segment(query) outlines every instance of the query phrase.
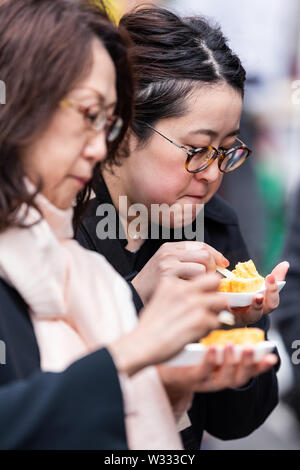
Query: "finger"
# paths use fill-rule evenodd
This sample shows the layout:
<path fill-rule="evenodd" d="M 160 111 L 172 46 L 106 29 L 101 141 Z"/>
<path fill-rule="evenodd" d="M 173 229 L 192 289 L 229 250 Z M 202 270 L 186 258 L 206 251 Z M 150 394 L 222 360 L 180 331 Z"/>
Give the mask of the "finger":
<path fill-rule="evenodd" d="M 218 369 L 217 358 L 217 353 L 216 348 L 210 347 L 205 356 L 202 369 L 195 375 L 195 380 L 193 388 L 193 392 L 206 392 L 211 391 L 211 392 L 216 390 L 215 380 L 215 376 L 214 372 Z"/>
<path fill-rule="evenodd" d="M 209 380 L 210 376 L 212 372 L 217 366 L 217 353 L 216 348 L 212 347 L 210 347 L 206 353 L 202 362 L 194 371 L 194 375 L 196 382 Z"/>
<path fill-rule="evenodd" d="M 223 310 L 228 310 L 229 306 L 228 305 L 228 300 L 222 296 L 219 295 L 215 293 L 208 293 L 206 294 L 201 296 L 199 300 L 201 306 L 208 309 L 212 312 L 214 313 L 218 313 Z"/>
<path fill-rule="evenodd" d="M 217 298 L 210 300 L 209 297 L 207 301 L 208 303 L 208 307 L 207 307 L 211 313 L 212 312 L 215 316 L 216 314 L 218 315 L 223 311 L 229 312 L 230 313 L 228 309 L 229 309 L 228 301 L 225 299 L 219 298 L 219 296 L 217 296 Z M 236 321 L 234 320 L 233 320 L 234 322 Z"/>
<path fill-rule="evenodd" d="M 179 262 L 175 269 L 175 271 L 176 275 L 182 279 L 189 280 L 202 275 L 206 273 L 207 268 L 205 265 L 201 264 L 185 262 L 183 263 Z"/>
<path fill-rule="evenodd" d="M 255 373 L 255 368 L 256 366 L 254 358 L 254 352 L 253 348 L 247 348 L 243 350 L 239 365 L 236 372 L 235 383 L 235 387 L 240 387 L 244 385 L 252 378 Z"/>
<path fill-rule="evenodd" d="M 176 243 L 176 247 L 178 250 L 182 250 L 190 252 L 195 251 L 201 252 L 202 251 L 208 251 L 212 256 L 216 265 L 223 267 L 227 267 L 231 264 L 230 263 L 227 258 L 226 258 L 218 251 L 214 248 L 207 244 L 203 242 L 190 241 L 186 241 L 184 242 L 180 242 Z"/>
<path fill-rule="evenodd" d="M 200 319 L 199 313 L 196 318 L 194 318 L 193 332 L 195 335 L 194 337 L 194 341 L 198 341 L 202 338 L 206 336 L 210 331 L 220 328 L 221 325 L 219 321 L 217 316 L 214 314 L 209 315 L 209 314 L 205 315 L 205 320 L 202 315 L 201 320 Z"/>
<path fill-rule="evenodd" d="M 279 294 L 277 285 L 276 280 L 273 274 L 271 274 L 267 276 L 265 281 L 266 285 L 265 295 L 264 306 L 264 313 L 269 313 L 278 307 L 279 303 Z"/>
<path fill-rule="evenodd" d="M 216 386 L 223 388 L 229 387 L 233 385 L 237 366 L 237 361 L 235 357 L 233 345 L 229 344 L 225 346 L 223 354 L 223 363 L 220 368 L 218 374 L 216 381 Z"/>
<path fill-rule="evenodd" d="M 173 367 L 171 372 L 173 376 L 173 370 L 175 369 L 174 374 L 175 378 L 173 377 L 171 383 L 176 383 L 177 388 L 179 388 L 183 391 L 199 392 L 214 391 L 215 388 L 213 384 L 213 373 L 217 366 L 216 361 L 216 351 L 214 348 L 210 348 L 210 350 L 208 350 L 202 363 L 196 366 L 185 366 L 174 368 Z"/>
<path fill-rule="evenodd" d="M 205 336 L 212 330 L 220 328 L 220 323 L 218 317 L 215 313 L 209 313 L 206 309 L 203 313 L 203 309 L 199 308 L 193 310 L 193 313 L 188 313 L 181 317 L 181 322 L 177 322 L 177 330 L 181 332 L 181 343 L 186 344 L 193 342 L 198 342 L 200 338 Z"/>
<path fill-rule="evenodd" d="M 217 274 L 213 273 L 207 273 L 205 276 L 203 275 L 196 277 L 188 283 L 187 289 L 192 293 L 193 292 L 217 292 L 218 289 L 220 284 L 220 279 Z"/>
<path fill-rule="evenodd" d="M 184 250 L 179 252 L 180 254 L 179 260 L 184 264 L 191 263 L 203 265 L 205 267 L 205 271 L 210 272 L 215 272 L 216 270 L 216 263 L 213 256 L 211 254 L 208 250 Z"/>
<path fill-rule="evenodd" d="M 278 361 L 278 356 L 274 354 L 268 354 L 258 362 L 255 366 L 253 374 L 253 377 L 261 374 L 267 371 L 275 365 Z"/>
<path fill-rule="evenodd" d="M 288 271 L 290 266 L 288 262 L 286 261 L 279 263 L 272 271 L 271 273 L 275 278 L 276 281 L 284 281 L 286 277 L 286 275 Z"/>
<path fill-rule="evenodd" d="M 203 243 L 206 249 L 211 253 L 215 260 L 216 264 L 217 265 L 221 267 L 228 267 L 230 264 L 229 260 L 225 257 L 221 253 L 211 246 L 205 243 Z"/>

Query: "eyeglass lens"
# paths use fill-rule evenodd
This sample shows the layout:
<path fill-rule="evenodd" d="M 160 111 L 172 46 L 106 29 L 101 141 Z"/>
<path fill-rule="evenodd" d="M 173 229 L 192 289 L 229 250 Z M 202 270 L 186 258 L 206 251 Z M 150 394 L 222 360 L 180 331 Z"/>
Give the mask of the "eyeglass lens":
<path fill-rule="evenodd" d="M 240 166 L 248 156 L 248 150 L 246 149 L 237 148 L 237 149 L 230 152 L 225 152 L 225 157 L 222 162 L 220 167 L 221 171 L 226 172 L 230 172 L 234 170 Z M 209 165 L 212 159 L 216 157 L 216 153 L 214 149 L 205 149 L 194 154 L 190 161 L 188 166 L 188 170 L 192 172 L 199 171 L 206 169 Z"/>

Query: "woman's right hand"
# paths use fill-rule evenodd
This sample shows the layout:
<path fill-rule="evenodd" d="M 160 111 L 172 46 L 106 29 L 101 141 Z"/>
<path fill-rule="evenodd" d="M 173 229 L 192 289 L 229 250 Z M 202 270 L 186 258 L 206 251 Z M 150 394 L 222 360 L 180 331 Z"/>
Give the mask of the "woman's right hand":
<path fill-rule="evenodd" d="M 216 266 L 225 267 L 229 267 L 229 261 L 219 252 L 204 242 L 189 241 L 174 242 L 164 243 L 157 251 L 143 268 L 131 282 L 145 305 L 147 303 L 159 281 L 166 276 L 174 276 L 181 279 L 190 280 L 206 272 L 216 272 Z"/>
<path fill-rule="evenodd" d="M 169 359 L 179 352 L 186 344 L 197 341 L 211 330 L 221 326 L 216 315 L 221 311 L 228 308 L 227 301 L 221 296 L 216 295 L 220 280 L 217 274 L 209 274 L 195 278 L 189 282 L 173 277 L 163 278 L 147 306 L 141 312 L 139 321 L 135 329 L 110 346 L 111 351 L 118 369 L 131 375 L 146 366 L 160 363 Z"/>

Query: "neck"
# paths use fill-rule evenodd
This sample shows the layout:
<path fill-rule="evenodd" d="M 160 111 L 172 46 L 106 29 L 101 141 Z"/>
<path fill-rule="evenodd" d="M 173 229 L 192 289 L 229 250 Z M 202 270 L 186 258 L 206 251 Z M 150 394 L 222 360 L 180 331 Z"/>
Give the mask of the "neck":
<path fill-rule="evenodd" d="M 113 203 L 120 217 L 126 217 L 127 214 L 122 214 L 122 207 L 120 207 L 120 196 L 127 196 L 128 205 L 133 204 L 129 201 L 129 197 L 126 190 L 124 182 L 119 170 L 119 167 L 113 167 L 112 169 L 113 173 L 107 170 L 103 170 L 102 176 L 108 189 Z"/>
<path fill-rule="evenodd" d="M 103 172 L 103 177 L 111 197 L 112 201 L 122 223 L 128 243 L 126 247 L 129 251 L 137 251 L 141 247 L 145 240 L 133 234 L 135 228 L 138 233 L 142 231 L 141 227 L 136 227 L 133 221 L 139 216 L 135 215 L 128 215 L 128 210 L 134 203 L 130 197 L 126 188 L 125 180 L 122 177 L 119 166 L 113 169 L 113 174 L 105 169 Z M 120 198 L 125 196 L 127 197 L 126 203 L 120 203 Z M 147 220 L 145 226 L 149 225 Z"/>

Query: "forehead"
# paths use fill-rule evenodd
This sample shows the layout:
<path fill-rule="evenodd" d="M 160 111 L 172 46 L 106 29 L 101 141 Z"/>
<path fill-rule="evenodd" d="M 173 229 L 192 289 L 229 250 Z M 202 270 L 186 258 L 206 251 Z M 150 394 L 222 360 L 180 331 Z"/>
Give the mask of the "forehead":
<path fill-rule="evenodd" d="M 222 83 L 217 85 L 209 86 L 203 86 L 195 88 L 192 93 L 187 99 L 186 105 L 187 109 L 185 115 L 178 119 L 187 130 L 210 129 L 221 135 L 226 135 L 239 127 L 243 101 L 240 93 L 227 84 Z"/>
<path fill-rule="evenodd" d="M 106 103 L 116 102 L 117 98 L 116 85 L 116 72 L 114 64 L 108 52 L 99 40 L 94 39 L 92 45 L 92 65 L 89 74 L 79 85 L 80 88 L 90 88 L 96 91 L 103 96 Z"/>

